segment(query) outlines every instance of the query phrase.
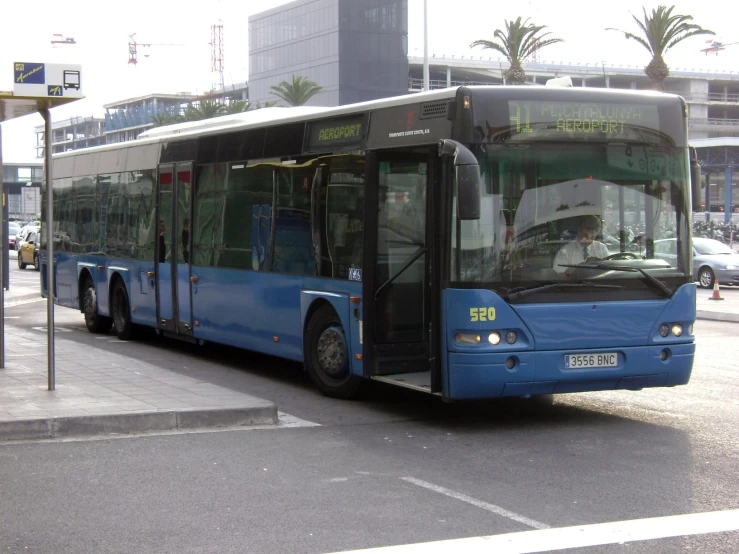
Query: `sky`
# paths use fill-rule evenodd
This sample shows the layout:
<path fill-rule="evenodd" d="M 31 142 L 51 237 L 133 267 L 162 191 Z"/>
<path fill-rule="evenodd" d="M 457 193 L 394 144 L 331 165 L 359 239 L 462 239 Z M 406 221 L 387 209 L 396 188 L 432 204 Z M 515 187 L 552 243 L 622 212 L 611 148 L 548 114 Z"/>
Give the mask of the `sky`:
<path fill-rule="evenodd" d="M 13 61 L 81 64 L 85 99 L 52 110 L 53 122 L 76 116 L 103 116 L 104 104 L 151 93 L 206 92 L 218 80 L 211 70 L 211 25 L 223 24 L 225 84 L 248 81 L 248 16 L 288 3 L 284 0 L 215 0 L 189 8 L 178 0 L 129 0 L 114 4 L 91 0 L 58 1 L 33 0 L 33 17 L 29 17 L 29 4 L 22 2 L 3 2 L 0 8 L 2 31 L 0 35 L 0 90 L 12 90 L 12 65 Z M 495 66 L 500 56 L 495 52 L 469 48 L 471 41 L 492 38 L 495 30 L 504 28 L 504 19 L 528 18 L 565 42 L 546 47 L 539 52 L 539 61 L 645 66 L 651 60 L 647 51 L 633 40 L 625 40 L 623 34 L 605 30 L 608 26 L 637 33 L 632 15 L 642 18 L 642 7 L 650 11 L 661 2 L 622 0 L 612 3 L 583 0 L 521 0 L 511 9 L 500 9 L 507 3 L 488 0 L 461 0 L 451 4 L 446 0 L 426 0 L 428 53 L 437 57 L 486 56 Z M 716 33 L 715 39 L 727 44 L 739 41 L 739 2 L 681 0 L 661 3 L 676 6 L 673 13 L 693 15 L 694 22 Z M 668 52 L 665 60 L 671 69 L 707 69 L 739 72 L 739 43 L 715 55 L 699 52 L 712 37 L 696 36 L 681 43 Z M 4 162 L 27 162 L 35 160 L 35 127 L 44 124 L 40 115 L 35 114 L 2 123 Z M 409 56 L 423 56 L 424 0 L 409 0 Z M 138 45 L 138 65 L 128 64 L 128 44 L 132 33 Z M 76 39 L 75 45 L 51 46 L 55 33 Z"/>

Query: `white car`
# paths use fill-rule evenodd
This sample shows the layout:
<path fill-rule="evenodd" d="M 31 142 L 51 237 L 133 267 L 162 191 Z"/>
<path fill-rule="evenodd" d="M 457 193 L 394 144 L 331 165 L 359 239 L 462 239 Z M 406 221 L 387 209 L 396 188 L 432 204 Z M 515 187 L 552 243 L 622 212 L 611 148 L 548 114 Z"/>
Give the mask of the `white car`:
<path fill-rule="evenodd" d="M 39 227 L 36 225 L 29 225 L 24 226 L 16 236 L 15 245 L 15 249 L 17 252 L 25 241 L 26 241 L 30 233 L 39 233 Z"/>

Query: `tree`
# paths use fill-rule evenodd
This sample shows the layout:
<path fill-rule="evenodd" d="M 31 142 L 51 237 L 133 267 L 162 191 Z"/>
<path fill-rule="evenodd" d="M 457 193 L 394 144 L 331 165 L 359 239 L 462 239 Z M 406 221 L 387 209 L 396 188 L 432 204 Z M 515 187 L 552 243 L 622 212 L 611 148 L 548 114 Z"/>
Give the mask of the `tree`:
<path fill-rule="evenodd" d="M 688 15 L 672 15 L 674 6 L 669 7 L 660 5 L 648 15 L 645 8 L 643 8 L 644 15 L 643 20 L 639 20 L 636 16 L 632 15 L 640 30 L 640 36 L 614 28 L 607 28 L 624 34 L 626 39 L 632 38 L 648 50 L 652 57 L 651 61 L 645 68 L 645 73 L 650 79 L 655 90 L 664 90 L 664 81 L 669 75 L 669 69 L 663 58 L 664 54 L 671 48 L 686 39 L 696 35 L 715 35 L 712 31 L 704 29 L 697 24 L 689 23 L 693 18 Z"/>
<path fill-rule="evenodd" d="M 154 127 L 158 127 L 178 123 L 182 121 L 182 116 L 178 115 L 172 115 L 161 112 L 150 118 L 152 123 L 153 123 Z"/>
<path fill-rule="evenodd" d="M 186 107 L 184 113 L 184 121 L 194 121 L 207 119 L 225 114 L 226 106 L 219 101 L 205 100 L 200 100 L 197 107 L 191 104 Z"/>
<path fill-rule="evenodd" d="M 244 100 L 233 100 L 224 106 L 224 114 L 231 114 L 240 113 L 248 111 L 250 107 L 248 102 Z"/>
<path fill-rule="evenodd" d="M 503 31 L 499 29 L 495 30 L 493 40 L 476 40 L 469 47 L 482 46 L 483 49 L 493 49 L 504 55 L 511 65 L 504 73 L 504 78 L 508 83 L 521 84 L 525 82 L 526 75 L 521 64 L 535 51 L 549 45 L 564 41 L 559 38 L 544 38 L 552 33 L 539 34 L 547 27 L 529 23 L 529 18 L 522 22 L 522 18 L 518 17 L 515 21 L 504 20 L 506 29 Z"/>
<path fill-rule="evenodd" d="M 292 82 L 283 81 L 276 86 L 271 87 L 272 93 L 284 101 L 291 106 L 298 106 L 303 105 L 311 98 L 324 89 L 314 82 L 304 77 L 292 75 Z"/>

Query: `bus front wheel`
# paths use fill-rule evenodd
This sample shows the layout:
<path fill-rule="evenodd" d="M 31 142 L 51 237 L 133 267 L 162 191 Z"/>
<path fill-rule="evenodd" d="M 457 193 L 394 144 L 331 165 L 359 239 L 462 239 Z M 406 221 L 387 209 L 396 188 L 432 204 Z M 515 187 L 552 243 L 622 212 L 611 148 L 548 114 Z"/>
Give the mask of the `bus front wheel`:
<path fill-rule="evenodd" d="M 113 287 L 112 302 L 112 311 L 113 321 L 115 325 L 117 337 L 121 340 L 128 340 L 132 338 L 133 332 L 133 324 L 130 318 L 130 306 L 128 296 L 125 285 L 122 280 L 118 279 Z"/>
<path fill-rule="evenodd" d="M 324 305 L 313 314 L 306 328 L 306 358 L 307 370 L 312 380 L 323 394 L 331 397 L 349 399 L 357 396 L 363 378 L 352 374 L 348 347 L 345 334 L 340 319 L 331 306 Z"/>
<path fill-rule="evenodd" d="M 113 322 L 111 318 L 100 315 L 97 311 L 97 301 L 95 288 L 92 280 L 88 279 L 85 283 L 83 297 L 83 311 L 87 328 L 92 333 L 104 334 L 109 332 L 112 326 Z"/>

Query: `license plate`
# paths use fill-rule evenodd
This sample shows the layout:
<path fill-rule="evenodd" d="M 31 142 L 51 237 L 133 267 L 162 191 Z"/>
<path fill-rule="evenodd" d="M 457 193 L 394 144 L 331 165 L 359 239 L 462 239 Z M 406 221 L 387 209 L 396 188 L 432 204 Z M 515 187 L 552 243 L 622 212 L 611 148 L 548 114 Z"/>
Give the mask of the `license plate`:
<path fill-rule="evenodd" d="M 565 369 L 591 368 L 617 367 L 618 358 L 617 353 L 599 353 L 595 354 L 565 354 Z"/>

